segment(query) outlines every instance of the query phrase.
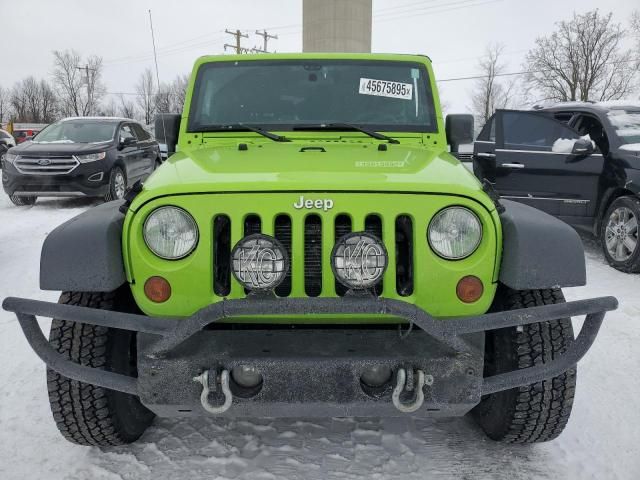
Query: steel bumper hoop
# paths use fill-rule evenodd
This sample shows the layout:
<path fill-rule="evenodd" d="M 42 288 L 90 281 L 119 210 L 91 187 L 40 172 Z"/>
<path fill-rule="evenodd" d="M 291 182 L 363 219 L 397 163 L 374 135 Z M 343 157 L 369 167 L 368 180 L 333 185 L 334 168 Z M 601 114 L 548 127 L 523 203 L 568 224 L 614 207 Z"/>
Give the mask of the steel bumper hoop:
<path fill-rule="evenodd" d="M 69 378 L 132 394 L 138 394 L 138 379 L 77 364 L 62 356 L 51 347 L 37 323 L 38 316 L 135 331 L 156 335 L 158 339 L 144 354 L 150 358 L 161 358 L 208 325 L 227 318 L 243 315 L 334 314 L 386 314 L 402 318 L 419 328 L 455 352 L 464 352 L 467 346 L 461 335 L 576 316 L 586 316 L 581 332 L 564 354 L 550 362 L 521 370 L 499 374 L 484 379 L 481 391 L 483 395 L 532 383 L 556 376 L 572 368 L 586 353 L 593 343 L 607 311 L 616 310 L 618 303 L 614 297 L 603 297 L 462 318 L 437 319 L 414 305 L 398 300 L 368 297 L 318 298 L 250 298 L 224 301 L 208 306 L 187 319 L 159 318 L 19 298 L 9 297 L 4 300 L 2 308 L 15 313 L 28 342 L 40 358 L 52 369 Z"/>

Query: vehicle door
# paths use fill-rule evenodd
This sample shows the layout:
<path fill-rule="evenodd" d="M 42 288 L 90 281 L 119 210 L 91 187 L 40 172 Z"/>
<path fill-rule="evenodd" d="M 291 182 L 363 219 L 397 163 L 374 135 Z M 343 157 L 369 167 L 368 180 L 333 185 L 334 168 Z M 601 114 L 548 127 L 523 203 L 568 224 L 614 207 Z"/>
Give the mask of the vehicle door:
<path fill-rule="evenodd" d="M 598 186 L 604 163 L 603 155 L 594 151 L 582 152 L 574 151 L 576 140 L 580 139 L 579 133 L 546 112 L 499 110 L 494 116 L 494 142 L 480 143 L 475 147 L 474 156 L 482 166 L 479 173 L 495 184 L 495 188 L 502 197 L 516 200 L 547 212 L 573 224 L 588 223 L 588 219 L 595 214 Z"/>
<path fill-rule="evenodd" d="M 138 140 L 137 144 L 139 151 L 141 166 L 141 175 L 145 176 L 145 177 L 152 173 L 155 167 L 155 161 L 158 155 L 156 144 L 149 133 L 139 124 L 133 123 L 132 125 Z"/>
<path fill-rule="evenodd" d="M 120 127 L 118 135 L 119 147 L 119 156 L 122 160 L 125 167 L 128 183 L 130 186 L 133 182 L 141 177 L 143 168 L 143 161 L 140 155 L 139 149 L 137 144 L 138 140 L 136 136 L 131 123 L 123 123 Z"/>

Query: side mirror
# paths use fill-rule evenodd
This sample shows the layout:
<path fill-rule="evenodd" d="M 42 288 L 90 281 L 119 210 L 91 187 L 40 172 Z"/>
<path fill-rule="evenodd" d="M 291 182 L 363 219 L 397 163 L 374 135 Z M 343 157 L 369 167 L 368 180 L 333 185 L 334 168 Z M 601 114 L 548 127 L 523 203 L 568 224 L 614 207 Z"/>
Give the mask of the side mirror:
<path fill-rule="evenodd" d="M 473 143 L 474 137 L 474 117 L 470 114 L 451 114 L 446 117 L 445 127 L 447 142 L 450 145 L 452 154 L 458 152 L 460 145 Z"/>
<path fill-rule="evenodd" d="M 120 148 L 124 148 L 133 145 L 135 142 L 136 144 L 136 139 L 132 137 L 128 137 L 120 141 L 119 146 Z"/>
<path fill-rule="evenodd" d="M 159 144 L 166 144 L 168 156 L 171 156 L 176 150 L 176 146 L 178 142 L 179 133 L 181 121 L 181 114 L 170 114 L 164 113 L 156 115 L 155 120 L 155 137 Z"/>
<path fill-rule="evenodd" d="M 577 155 L 591 155 L 594 151 L 594 147 L 592 141 L 588 139 L 582 138 L 578 138 L 574 143 L 571 153 Z"/>

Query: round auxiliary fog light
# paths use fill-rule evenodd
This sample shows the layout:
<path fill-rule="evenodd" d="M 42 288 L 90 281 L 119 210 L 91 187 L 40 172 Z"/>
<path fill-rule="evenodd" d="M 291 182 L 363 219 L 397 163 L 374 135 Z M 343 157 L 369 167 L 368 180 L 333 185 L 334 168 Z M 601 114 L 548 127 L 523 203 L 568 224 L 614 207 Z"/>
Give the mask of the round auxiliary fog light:
<path fill-rule="evenodd" d="M 361 290 L 373 287 L 381 280 L 388 265 L 388 256 L 384 244 L 375 236 L 366 232 L 354 232 L 340 238 L 334 247 L 331 255 L 332 267 L 336 279 L 349 289 Z"/>
<path fill-rule="evenodd" d="M 232 258 L 232 271 L 236 279 L 245 287 L 250 290 L 271 290 L 276 288 L 284 279 L 289 268 L 289 264 L 287 252 L 283 245 L 275 238 L 261 234 L 254 234 L 246 237 L 236 244 L 231 254 Z"/>

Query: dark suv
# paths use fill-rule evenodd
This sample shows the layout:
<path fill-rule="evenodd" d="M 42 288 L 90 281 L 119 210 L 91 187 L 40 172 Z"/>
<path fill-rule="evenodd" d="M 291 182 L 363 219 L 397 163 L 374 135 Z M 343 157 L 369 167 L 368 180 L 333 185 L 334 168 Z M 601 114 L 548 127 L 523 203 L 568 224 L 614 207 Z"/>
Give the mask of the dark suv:
<path fill-rule="evenodd" d="M 614 268 L 626 272 L 640 272 L 640 249 L 638 245 L 638 222 L 640 212 L 640 106 L 611 105 L 603 103 L 575 102 L 527 111 L 499 110 L 485 125 L 475 143 L 473 160 L 474 172 L 478 178 L 489 180 L 502 197 L 528 204 L 553 215 L 575 227 L 591 231 L 601 240 L 606 259 Z"/>
<path fill-rule="evenodd" d="M 31 141 L 10 149 L 4 156 L 2 179 L 4 189 L 15 205 L 33 205 L 38 197 L 55 197 L 82 196 L 101 197 L 108 201 L 123 197 L 127 187 L 137 180 L 143 180 L 162 162 L 158 144 L 146 130 L 136 121 L 122 118 L 90 117 L 65 119 L 50 125 L 43 130 Z"/>

